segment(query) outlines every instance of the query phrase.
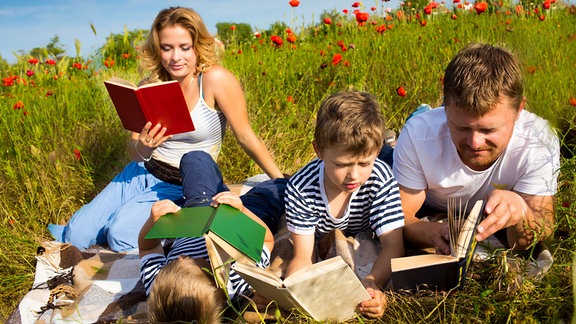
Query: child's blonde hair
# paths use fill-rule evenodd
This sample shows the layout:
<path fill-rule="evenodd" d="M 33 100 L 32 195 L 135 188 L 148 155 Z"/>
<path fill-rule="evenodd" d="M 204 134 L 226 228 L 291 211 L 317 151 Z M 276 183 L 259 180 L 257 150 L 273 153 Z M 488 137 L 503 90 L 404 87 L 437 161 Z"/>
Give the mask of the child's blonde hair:
<path fill-rule="evenodd" d="M 202 267 L 200 261 L 181 255 L 179 258 L 165 265 L 158 273 L 152 285 L 147 303 L 148 309 L 148 319 L 153 323 L 178 321 L 219 324 L 225 300 L 221 290 L 216 287 L 214 280 Z"/>
<path fill-rule="evenodd" d="M 375 152 L 379 152 L 382 147 L 384 140 L 384 134 L 386 129 L 383 115 L 379 105 L 373 96 L 365 92 L 354 91 L 334 93 L 323 101 L 317 114 L 316 126 L 314 136 L 314 140 L 316 148 L 321 151 L 329 147 L 337 145 L 346 151 L 361 156 L 369 155 Z"/>

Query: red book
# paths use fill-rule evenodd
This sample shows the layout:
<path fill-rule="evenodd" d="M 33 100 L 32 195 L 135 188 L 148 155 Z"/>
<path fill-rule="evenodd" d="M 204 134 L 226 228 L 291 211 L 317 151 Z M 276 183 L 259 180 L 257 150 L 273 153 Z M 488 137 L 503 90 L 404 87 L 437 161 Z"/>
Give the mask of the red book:
<path fill-rule="evenodd" d="M 147 84 L 139 87 L 126 80 L 115 77 L 104 82 L 111 99 L 125 129 L 139 133 L 148 121 L 152 121 L 152 128 L 158 123 L 167 128 L 166 135 L 178 134 L 195 130 L 181 87 L 176 80 L 164 82 Z"/>

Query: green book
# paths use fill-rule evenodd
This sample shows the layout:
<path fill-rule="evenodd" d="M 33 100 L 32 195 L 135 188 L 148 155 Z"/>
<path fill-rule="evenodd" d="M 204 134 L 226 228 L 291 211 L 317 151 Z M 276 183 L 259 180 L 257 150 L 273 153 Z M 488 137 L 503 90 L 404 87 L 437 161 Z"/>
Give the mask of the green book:
<path fill-rule="evenodd" d="M 217 207 L 207 206 L 182 208 L 179 212 L 162 216 L 154 225 L 145 237 L 148 239 L 208 236 L 230 255 L 236 259 L 240 258 L 238 253 L 225 245 L 229 245 L 234 249 L 240 252 L 254 262 L 260 262 L 266 229 L 248 216 L 232 206 L 225 204 L 221 204 Z"/>

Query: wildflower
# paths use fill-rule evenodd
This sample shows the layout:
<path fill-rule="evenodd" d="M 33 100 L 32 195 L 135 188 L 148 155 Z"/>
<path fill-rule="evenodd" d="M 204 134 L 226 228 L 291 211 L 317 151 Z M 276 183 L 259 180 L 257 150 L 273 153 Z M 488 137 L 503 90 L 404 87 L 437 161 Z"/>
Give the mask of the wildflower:
<path fill-rule="evenodd" d="M 457 20 L 457 15 L 456 14 L 452 14 L 451 17 L 452 20 Z"/>
<path fill-rule="evenodd" d="M 271 40 L 277 47 L 281 47 L 283 43 L 283 41 L 281 37 L 274 35 L 272 37 L 271 35 Z"/>
<path fill-rule="evenodd" d="M 385 32 L 386 31 L 386 27 L 385 25 L 381 25 L 377 27 L 376 26 L 376 31 L 381 34 Z"/>
<path fill-rule="evenodd" d="M 75 158 L 78 162 L 81 158 L 81 153 L 79 149 L 75 149 L 73 153 L 74 153 Z"/>
<path fill-rule="evenodd" d="M 576 107 L 576 97 L 570 97 L 569 100 L 569 104 L 572 106 Z"/>
<path fill-rule="evenodd" d="M 287 102 L 294 103 L 294 98 L 292 96 L 288 96 L 287 98 Z"/>
<path fill-rule="evenodd" d="M 338 53 L 336 55 L 335 53 L 333 57 L 332 58 L 332 65 L 336 65 L 342 61 L 342 55 Z"/>
<path fill-rule="evenodd" d="M 26 61 L 29 63 L 35 65 L 38 63 L 38 59 L 36 58 L 31 58 Z"/>
<path fill-rule="evenodd" d="M 347 67 L 350 66 L 350 62 L 347 60 L 346 60 L 342 62 L 343 65 Z"/>
<path fill-rule="evenodd" d="M 403 86 L 401 86 L 396 89 L 397 94 L 402 97 L 405 97 L 407 93 Z"/>
<path fill-rule="evenodd" d="M 341 11 L 345 14 L 348 14 L 349 13 L 348 9 L 344 9 Z"/>
<path fill-rule="evenodd" d="M 122 56 L 124 59 L 129 59 L 131 56 L 131 54 L 127 53 L 123 53 Z"/>
<path fill-rule="evenodd" d="M 259 32 L 254 32 L 254 36 L 257 38 L 260 38 L 261 37 L 261 33 Z"/>
<path fill-rule="evenodd" d="M 432 13 L 432 7 L 429 5 L 427 5 L 424 9 L 424 13 L 428 15 Z"/>
<path fill-rule="evenodd" d="M 81 63 L 77 62 L 75 62 L 74 64 L 73 62 L 73 67 L 79 70 L 81 70 L 83 67 Z"/>
<path fill-rule="evenodd" d="M 421 26 L 426 26 L 427 25 L 427 21 L 425 20 L 421 20 L 420 23 Z"/>
<path fill-rule="evenodd" d="M 323 50 L 320 50 L 320 56 L 325 56 L 326 54 L 327 53 Z"/>
<path fill-rule="evenodd" d="M 49 65 L 56 65 L 56 61 L 52 59 L 47 59 L 45 63 Z"/>
<path fill-rule="evenodd" d="M 30 70 L 27 70 L 26 73 L 26 75 L 30 77 L 34 75 L 34 71 Z"/>
<path fill-rule="evenodd" d="M 329 25 L 333 24 L 332 23 L 332 21 L 330 17 L 325 17 L 323 20 L 324 24 Z"/>
<path fill-rule="evenodd" d="M 358 2 L 354 2 L 352 5 L 352 7 L 357 8 L 359 7 L 360 3 Z"/>
<path fill-rule="evenodd" d="M 551 1 L 549 0 L 547 0 L 543 2 L 543 8 L 546 9 L 550 9 L 551 3 Z"/>
<path fill-rule="evenodd" d="M 231 25 L 230 28 L 233 32 L 234 31 L 236 30 L 236 25 Z"/>
<path fill-rule="evenodd" d="M 104 62 L 104 64 L 107 68 L 111 68 L 115 63 L 114 59 L 113 61 L 109 56 Z"/>
<path fill-rule="evenodd" d="M 296 41 L 296 36 L 293 34 L 289 34 L 287 38 L 287 41 L 291 43 L 295 43 Z"/>
<path fill-rule="evenodd" d="M 378 9 L 374 6 L 372 6 L 371 9 L 371 11 L 375 11 Z"/>
<path fill-rule="evenodd" d="M 543 14 L 539 16 L 539 20 L 542 21 L 544 21 L 546 17 L 545 16 L 544 14 Z"/>
<path fill-rule="evenodd" d="M 488 3 L 481 1 L 480 2 L 476 2 L 473 7 L 476 11 L 477 14 L 480 14 L 486 11 L 488 7 Z"/>
<path fill-rule="evenodd" d="M 291 0 L 290 2 L 289 0 L 289 5 L 292 7 L 298 7 L 300 3 L 300 1 L 298 0 Z"/>
<path fill-rule="evenodd" d="M 29 112 L 27 111 L 23 111 L 23 115 L 26 116 L 30 115 L 29 114 Z"/>
<path fill-rule="evenodd" d="M 364 25 L 364 23 L 368 20 L 369 16 L 369 14 L 365 12 L 359 12 L 357 13 L 356 14 L 356 19 L 358 23 L 360 26 Z"/>
<path fill-rule="evenodd" d="M 286 28 L 285 32 L 288 34 L 292 34 L 293 33 L 291 29 L 290 28 Z"/>
<path fill-rule="evenodd" d="M 18 110 L 24 108 L 24 103 L 21 101 L 19 101 L 15 103 L 13 107 L 14 110 Z"/>
<path fill-rule="evenodd" d="M 5 77 L 7 78 L 3 78 L 3 86 L 7 87 L 10 86 L 14 85 L 14 79 L 11 77 Z"/>
<path fill-rule="evenodd" d="M 53 91 L 47 91 L 45 95 L 47 97 L 49 97 L 53 95 Z"/>

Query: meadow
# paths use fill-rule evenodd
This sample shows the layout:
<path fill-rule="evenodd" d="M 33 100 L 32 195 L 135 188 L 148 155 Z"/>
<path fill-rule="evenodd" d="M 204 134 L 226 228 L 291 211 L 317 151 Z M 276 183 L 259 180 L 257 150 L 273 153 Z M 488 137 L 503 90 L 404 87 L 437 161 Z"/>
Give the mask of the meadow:
<path fill-rule="evenodd" d="M 399 133 L 407 115 L 422 102 L 435 106 L 441 105 L 443 70 L 455 53 L 465 44 L 476 41 L 504 45 L 520 56 L 525 75 L 525 94 L 528 99 L 528 109 L 549 120 L 558 133 L 563 152 L 559 174 L 555 233 L 546 243 L 555 260 L 549 272 L 540 280 L 526 278 L 520 281 L 509 263 L 519 258 L 510 251 L 503 251 L 482 267 L 475 267 L 465 289 L 447 294 L 389 294 L 389 310 L 380 321 L 404 323 L 452 322 L 541 323 L 572 322 L 575 296 L 573 290 L 576 213 L 576 171 L 574 154 L 576 137 L 576 7 L 554 2 L 521 5 L 499 2 L 489 3 L 483 12 L 455 4 L 448 9 L 442 5 L 417 8 L 405 4 L 397 10 L 386 10 L 386 3 L 375 1 L 375 7 L 351 7 L 345 12 L 327 12 L 314 24 L 305 25 L 300 22 L 298 7 L 293 7 L 295 19 L 281 24 L 287 28 L 262 32 L 247 40 L 231 39 L 222 54 L 222 64 L 232 71 L 242 83 L 253 127 L 273 153 L 278 164 L 285 173 L 292 174 L 315 156 L 311 145 L 316 111 L 321 100 L 333 92 L 354 89 L 373 93 L 381 104 L 389 127 Z M 40 243 L 51 238 L 45 227 L 50 223 L 64 224 L 74 212 L 101 190 L 128 161 L 125 147 L 129 136 L 122 127 L 102 82 L 113 75 L 137 81 L 143 76 L 138 74 L 136 50 L 141 34 L 125 32 L 112 39 L 90 58 L 22 55 L 15 65 L 0 61 L 0 106 L 3 112 L 0 118 L 0 319 L 5 321 L 31 286 L 34 275 L 36 250 Z M 263 172 L 246 156 L 228 131 L 219 160 L 226 182 L 232 183 Z M 356 9 L 369 15 L 354 15 Z M 380 322 L 360 319 L 364 323 Z"/>

